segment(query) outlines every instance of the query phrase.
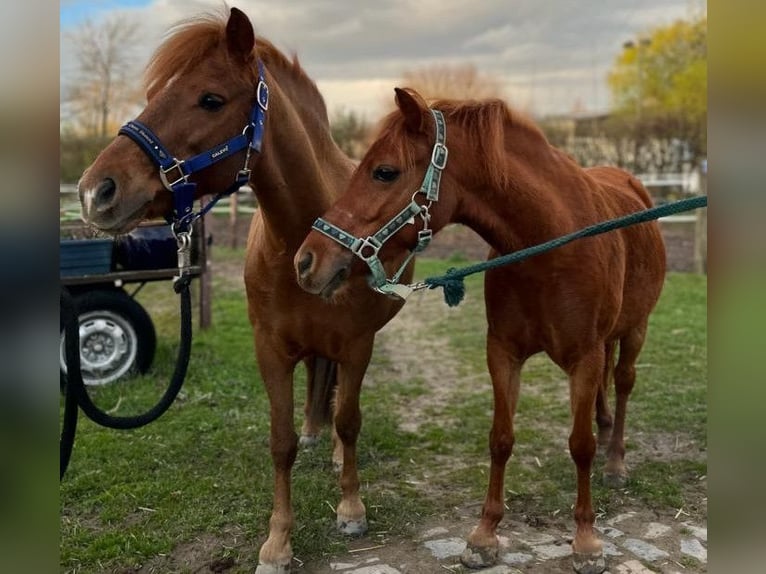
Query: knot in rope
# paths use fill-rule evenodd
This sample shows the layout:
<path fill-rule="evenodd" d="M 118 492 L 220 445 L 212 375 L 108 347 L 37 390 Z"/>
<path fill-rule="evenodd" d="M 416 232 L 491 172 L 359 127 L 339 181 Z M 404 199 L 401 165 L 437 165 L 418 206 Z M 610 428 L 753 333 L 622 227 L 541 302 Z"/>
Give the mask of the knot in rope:
<path fill-rule="evenodd" d="M 465 291 L 464 276 L 460 274 L 456 268 L 451 268 L 443 275 L 438 277 L 428 278 L 426 282 L 430 290 L 439 287 L 443 288 L 443 293 L 445 301 L 450 307 L 454 307 L 461 303 L 465 295 Z"/>

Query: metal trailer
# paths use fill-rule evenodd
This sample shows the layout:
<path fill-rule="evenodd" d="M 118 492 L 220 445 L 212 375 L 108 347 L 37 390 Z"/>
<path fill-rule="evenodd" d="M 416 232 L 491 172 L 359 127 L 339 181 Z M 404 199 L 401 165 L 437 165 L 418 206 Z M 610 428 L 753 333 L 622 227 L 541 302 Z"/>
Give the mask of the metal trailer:
<path fill-rule="evenodd" d="M 135 297 L 147 282 L 169 281 L 178 274 L 175 258 L 175 240 L 166 224 L 149 223 L 141 225 L 133 234 L 116 238 L 77 238 L 60 240 L 60 284 L 69 289 L 75 300 L 79 315 L 79 344 L 83 381 L 89 385 L 101 385 L 110 383 L 130 374 L 146 372 L 151 366 L 156 347 L 156 335 L 153 322 L 149 314 Z M 207 238 L 204 232 L 204 222 L 199 220 L 193 232 L 193 239 L 191 275 L 196 278 L 204 277 L 207 267 Z M 66 368 L 63 326 L 61 324 L 59 357 L 62 376 L 66 377 Z M 83 226 L 62 223 L 62 235 L 75 235 Z M 208 298 L 200 291 L 201 304 Z"/>

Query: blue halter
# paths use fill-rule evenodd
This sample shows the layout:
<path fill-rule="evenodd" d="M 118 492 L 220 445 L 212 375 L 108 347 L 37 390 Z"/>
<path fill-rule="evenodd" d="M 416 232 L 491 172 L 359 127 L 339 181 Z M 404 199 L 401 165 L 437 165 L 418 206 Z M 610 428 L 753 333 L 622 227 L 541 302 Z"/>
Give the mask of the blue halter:
<path fill-rule="evenodd" d="M 206 151 L 185 160 L 176 159 L 165 147 L 151 129 L 144 124 L 135 120 L 128 122 L 117 132 L 132 139 L 149 157 L 159 168 L 159 176 L 165 188 L 173 193 L 173 231 L 177 232 L 190 230 L 194 221 L 208 212 L 219 199 L 235 192 L 248 182 L 251 171 L 248 166 L 251 151 L 261 152 L 266 115 L 269 99 L 269 91 L 264 79 L 264 68 L 260 59 L 257 64 L 259 74 L 256 95 L 256 102 L 251 111 L 249 120 L 240 134 Z M 247 150 L 243 168 L 238 172 L 233 183 L 226 189 L 218 194 L 197 213 L 193 212 L 193 204 L 197 184 L 189 181 L 191 175 L 245 149 Z"/>
<path fill-rule="evenodd" d="M 416 253 L 423 251 L 430 243 L 433 233 L 429 226 L 431 205 L 438 200 L 441 175 L 447 164 L 448 152 L 446 145 L 446 126 L 442 112 L 435 109 L 431 109 L 435 124 L 435 141 L 427 170 L 420 188 L 414 192 L 410 203 L 379 230 L 367 238 L 358 238 L 320 217 L 313 223 L 312 228 L 330 238 L 348 249 L 367 264 L 371 271 L 370 284 L 374 290 L 387 295 L 405 299 L 414 289 L 410 286 L 398 283 L 404 270 Z M 414 218 L 419 215 L 423 220 L 423 228 L 418 233 L 418 240 L 416 245 L 391 279 L 387 279 L 385 270 L 378 254 L 384 243 L 407 224 L 414 223 Z M 414 200 L 419 193 L 425 195 L 427 203 L 421 205 Z"/>

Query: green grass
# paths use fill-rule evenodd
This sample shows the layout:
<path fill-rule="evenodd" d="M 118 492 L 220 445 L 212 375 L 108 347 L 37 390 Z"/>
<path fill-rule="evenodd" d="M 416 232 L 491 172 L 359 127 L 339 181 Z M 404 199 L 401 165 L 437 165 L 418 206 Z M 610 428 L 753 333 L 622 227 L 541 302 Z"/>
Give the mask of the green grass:
<path fill-rule="evenodd" d="M 272 473 L 268 445 L 268 404 L 256 367 L 243 290 L 232 281 L 215 281 L 212 330 L 196 331 L 189 374 L 179 401 L 158 421 L 137 431 L 106 430 L 81 419 L 70 468 L 60 487 L 62 572 L 122 571 L 142 565 L 202 539 L 212 540 L 206 559 L 233 557 L 244 572 L 253 570 L 267 529 L 272 497 Z M 459 307 L 422 318 L 432 338 L 443 339 L 457 371 L 446 402 L 430 402 L 425 369 L 402 381 L 395 372 L 401 358 L 376 350 L 370 370 L 376 383 L 366 386 L 362 394 L 363 424 L 359 453 L 362 488 L 373 540 L 377 532 L 408 536 L 426 519 L 456 505 L 474 503 L 483 499 L 488 465 L 487 436 L 491 420 L 491 388 L 485 372 L 484 319 L 481 276 L 467 279 L 467 298 Z M 607 512 L 629 503 L 669 510 L 690 506 L 690 497 L 700 497 L 699 477 L 705 474 L 707 365 L 706 352 L 706 278 L 695 275 L 670 274 L 652 322 L 629 411 L 627 459 L 633 476 L 625 490 L 609 491 L 594 481 L 594 505 Z M 568 516 L 575 489 L 573 465 L 566 450 L 569 416 L 564 375 L 541 355 L 526 365 L 516 426 L 517 440 L 506 478 L 509 511 Z M 293 472 L 295 523 L 293 549 L 300 560 L 316 560 L 346 551 L 348 541 L 335 532 L 332 510 L 339 500 L 339 488 L 330 461 L 331 443 L 325 435 L 315 449 L 301 450 Z M 177 339 L 177 309 L 170 285 L 150 284 L 138 297 L 150 311 L 158 330 L 158 354 L 149 375 L 95 392 L 98 403 L 125 415 L 153 403 L 170 377 Z M 676 452 L 670 461 L 654 461 L 647 455 L 630 460 L 643 441 L 666 435 L 694 442 L 697 453 Z M 415 400 L 426 404 L 419 434 L 401 430 L 399 410 Z M 418 276 L 436 275 L 460 262 L 419 260 Z M 411 302 L 402 310 L 418 319 L 429 307 Z M 216 247 L 217 259 L 233 261 L 243 253 Z M 302 371 L 297 378 L 296 398 L 303 397 L 305 381 Z M 301 404 L 296 405 L 296 426 L 300 425 Z M 441 298 L 433 291 L 423 297 Z"/>

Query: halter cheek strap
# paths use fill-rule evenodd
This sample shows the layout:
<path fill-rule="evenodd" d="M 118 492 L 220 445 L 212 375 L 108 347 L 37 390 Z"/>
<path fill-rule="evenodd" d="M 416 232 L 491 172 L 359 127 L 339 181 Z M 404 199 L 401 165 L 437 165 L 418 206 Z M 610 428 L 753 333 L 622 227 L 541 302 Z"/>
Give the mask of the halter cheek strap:
<path fill-rule="evenodd" d="M 404 299 L 414 290 L 409 286 L 397 283 L 403 272 L 415 254 L 423 251 L 430 243 L 433 233 L 429 226 L 431 205 L 438 200 L 441 175 L 447 164 L 448 152 L 446 145 L 446 126 L 443 115 L 439 110 L 430 109 L 435 121 L 435 141 L 427 170 L 420 188 L 414 192 L 410 203 L 379 230 L 368 238 L 358 238 L 320 217 L 313 223 L 312 228 L 337 242 L 348 249 L 367 264 L 371 272 L 370 283 L 373 289 L 381 293 L 398 297 Z M 409 223 L 414 223 L 415 216 L 421 216 L 424 228 L 418 232 L 418 241 L 398 270 L 391 279 L 387 279 L 385 270 L 378 254 L 386 241 Z M 421 205 L 414 200 L 419 193 L 425 195 L 427 203 Z"/>
<path fill-rule="evenodd" d="M 260 154 L 265 126 L 265 119 L 269 101 L 269 91 L 264 79 L 264 68 L 262 62 L 258 60 L 258 81 L 256 93 L 256 102 L 251 110 L 248 122 L 240 134 L 206 151 L 185 160 L 180 160 L 173 156 L 149 127 L 137 120 L 129 121 L 117 132 L 132 139 L 147 155 L 159 169 L 159 176 L 165 188 L 172 192 L 174 205 L 173 216 L 174 231 L 188 231 L 194 221 L 209 211 L 219 199 L 233 193 L 248 182 L 250 176 L 249 161 L 252 150 Z M 243 168 L 238 172 L 233 183 L 223 191 L 218 193 L 198 214 L 192 211 L 196 188 L 196 184 L 188 180 L 191 175 L 235 154 L 247 150 Z"/>

